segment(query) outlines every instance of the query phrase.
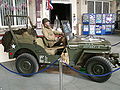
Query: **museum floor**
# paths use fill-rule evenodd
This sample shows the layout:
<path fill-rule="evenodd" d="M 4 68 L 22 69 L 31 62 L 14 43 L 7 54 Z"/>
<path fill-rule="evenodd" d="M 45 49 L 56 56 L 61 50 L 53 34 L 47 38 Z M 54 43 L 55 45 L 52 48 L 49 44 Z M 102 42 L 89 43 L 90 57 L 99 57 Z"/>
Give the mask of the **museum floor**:
<path fill-rule="evenodd" d="M 43 73 L 38 74 L 28 78 L 29 77 L 24 77 L 17 75 L 11 73 L 1 67 L 0 68 L 0 90 L 59 90 L 59 76 L 58 71 L 57 71 L 53 69 L 52 68 Z M 120 71 L 118 71 L 112 74 L 112 77 L 107 81 L 103 83 L 98 83 L 91 81 L 75 72 L 69 69 L 69 70 L 66 71 L 64 75 L 63 73 L 63 78 L 64 90 L 120 90 Z M 120 41 L 120 35 L 116 34 L 118 35 L 107 35 L 99 36 L 105 38 L 111 42 L 113 44 L 119 41 Z M 10 62 L 2 63 L 3 64 L 12 70 L 16 70 L 14 64 L 15 66 L 15 62 L 14 61 Z M 3 48 L 1 44 L 0 46 L 0 60 L 8 59 L 7 54 L 5 53 L 3 53 Z M 120 53 L 120 45 L 117 46 L 112 48 L 112 51 L 118 53 Z"/>

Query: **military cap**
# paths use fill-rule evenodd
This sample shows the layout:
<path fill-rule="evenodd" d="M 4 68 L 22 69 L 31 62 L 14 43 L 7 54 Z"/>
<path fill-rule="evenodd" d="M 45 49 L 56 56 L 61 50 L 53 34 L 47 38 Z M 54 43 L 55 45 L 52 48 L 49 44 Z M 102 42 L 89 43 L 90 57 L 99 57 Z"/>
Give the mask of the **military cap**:
<path fill-rule="evenodd" d="M 44 23 L 49 22 L 51 21 L 46 18 L 45 17 L 42 21 L 42 24 L 46 24 Z"/>

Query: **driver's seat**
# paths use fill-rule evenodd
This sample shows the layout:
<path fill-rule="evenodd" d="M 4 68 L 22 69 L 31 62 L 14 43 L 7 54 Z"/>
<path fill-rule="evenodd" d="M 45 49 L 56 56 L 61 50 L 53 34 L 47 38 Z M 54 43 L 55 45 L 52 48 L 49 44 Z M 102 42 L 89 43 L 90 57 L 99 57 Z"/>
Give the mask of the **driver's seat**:
<path fill-rule="evenodd" d="M 58 49 L 63 49 L 65 47 L 63 46 L 55 46 L 51 48 L 48 48 L 45 44 L 43 40 L 44 37 L 40 38 L 36 38 L 36 40 L 35 40 L 38 45 L 45 49 L 46 53 L 48 53 L 50 55 L 55 55 L 57 53 Z"/>

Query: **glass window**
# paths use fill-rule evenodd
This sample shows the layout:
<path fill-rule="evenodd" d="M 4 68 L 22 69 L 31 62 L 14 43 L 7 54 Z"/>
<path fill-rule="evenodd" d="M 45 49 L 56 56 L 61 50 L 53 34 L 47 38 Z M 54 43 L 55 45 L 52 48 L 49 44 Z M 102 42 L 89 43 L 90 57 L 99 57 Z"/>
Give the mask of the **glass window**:
<path fill-rule="evenodd" d="M 94 1 L 88 1 L 88 13 L 94 13 Z"/>
<path fill-rule="evenodd" d="M 1 21 L 0 19 L 1 25 L 2 26 L 7 26 L 8 25 L 7 22 L 8 24 L 7 18 L 4 17 L 7 15 L 23 15 L 21 16 L 26 15 L 28 15 L 27 8 L 27 0 L 2 0 L 0 7 L 0 15 Z M 25 18 L 22 18 L 18 17 L 20 18 L 12 17 L 10 18 L 11 22 L 11 25 L 24 25 L 26 22 L 27 21 L 23 19 Z"/>
<path fill-rule="evenodd" d="M 102 2 L 95 2 L 95 11 L 97 14 L 101 14 L 102 12 Z"/>
<path fill-rule="evenodd" d="M 111 13 L 109 12 L 110 8 L 109 6 L 110 4 L 110 3 L 106 1 L 98 1 L 100 2 L 96 1 L 88 1 L 88 13 L 95 13 L 99 14 L 104 13 Z"/>
<path fill-rule="evenodd" d="M 109 13 L 109 2 L 103 2 L 103 13 Z"/>

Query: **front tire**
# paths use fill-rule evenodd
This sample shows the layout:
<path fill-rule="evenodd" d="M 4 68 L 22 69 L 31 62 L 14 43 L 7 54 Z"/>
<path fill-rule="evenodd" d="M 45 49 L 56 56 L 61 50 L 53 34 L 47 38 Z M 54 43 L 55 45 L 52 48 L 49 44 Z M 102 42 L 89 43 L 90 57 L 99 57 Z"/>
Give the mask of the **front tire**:
<path fill-rule="evenodd" d="M 39 65 L 35 57 L 30 54 L 26 53 L 25 53 L 21 54 L 21 55 L 17 57 L 16 62 L 16 68 L 19 73 L 25 74 L 29 74 L 33 73 L 38 72 L 39 66 Z M 29 77 L 33 75 L 31 75 L 24 75 L 22 76 Z"/>
<path fill-rule="evenodd" d="M 108 73 L 112 71 L 111 63 L 105 58 L 101 56 L 95 56 L 91 58 L 87 61 L 86 65 L 86 69 L 89 74 L 94 75 L 100 75 Z M 101 82 L 99 83 L 107 81 L 111 76 L 111 74 L 108 74 L 110 75 L 99 77 L 95 77 L 89 76 L 90 79 L 96 82 Z"/>

